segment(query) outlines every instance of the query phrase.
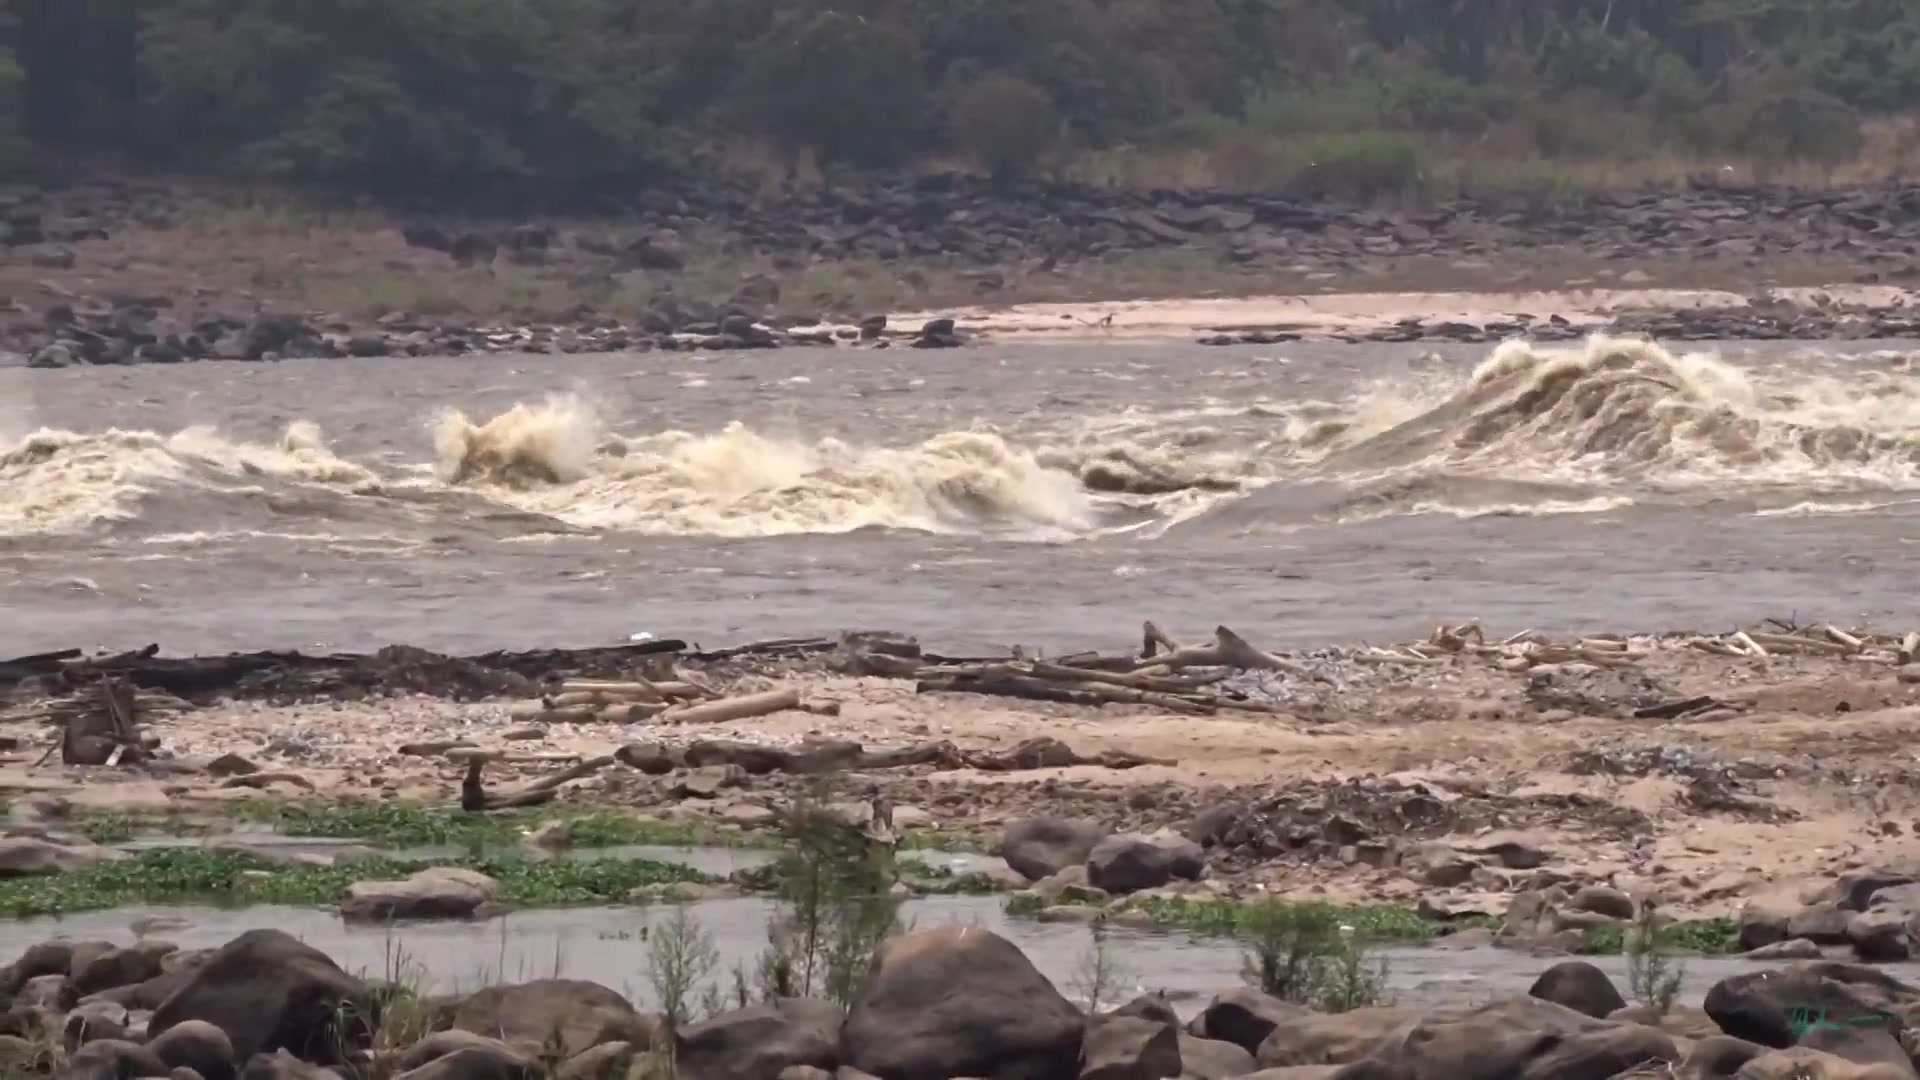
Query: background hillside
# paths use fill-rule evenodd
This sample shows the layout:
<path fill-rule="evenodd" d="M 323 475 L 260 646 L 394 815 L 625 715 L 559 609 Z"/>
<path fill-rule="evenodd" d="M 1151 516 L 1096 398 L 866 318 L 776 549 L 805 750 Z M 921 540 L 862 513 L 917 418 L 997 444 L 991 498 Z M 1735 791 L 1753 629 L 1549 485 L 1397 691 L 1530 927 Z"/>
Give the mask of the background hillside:
<path fill-rule="evenodd" d="M 1133 186 L 1218 186 L 1362 200 L 1503 189 L 1533 196 L 1733 169 L 1761 179 L 1846 179 L 1900 172 L 1916 145 L 1901 114 L 1920 103 L 1920 5 L 1904 0 L 117 0 L 12 0 L 0 9 L 0 119 L 9 171 L 103 157 L 182 171 L 465 202 L 531 196 L 579 208 L 653 180 L 716 170 L 757 171 L 773 184 L 830 177 L 836 170 L 951 165 Z"/>

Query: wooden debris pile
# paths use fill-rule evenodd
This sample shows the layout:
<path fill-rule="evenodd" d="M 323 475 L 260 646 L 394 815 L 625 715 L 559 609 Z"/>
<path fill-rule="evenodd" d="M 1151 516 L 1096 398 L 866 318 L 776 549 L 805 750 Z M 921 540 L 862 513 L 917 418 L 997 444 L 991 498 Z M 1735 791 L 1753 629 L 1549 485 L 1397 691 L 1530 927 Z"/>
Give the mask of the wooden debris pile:
<path fill-rule="evenodd" d="M 59 753 L 61 764 L 97 766 L 143 763 L 159 745 L 159 737 L 146 729 L 144 722 L 193 709 L 192 704 L 162 692 L 140 690 L 124 680 L 103 676 L 80 686 L 71 696 L 45 699 L 0 712 L 0 722 L 43 723 L 56 730 L 56 738 L 36 764 L 43 764 Z"/>
<path fill-rule="evenodd" d="M 750 718 L 803 707 L 799 691 L 791 688 L 727 697 L 698 679 L 675 670 L 672 656 L 658 654 L 630 672 L 627 678 L 614 680 L 548 679 L 540 699 L 517 703 L 509 709 L 511 719 L 544 724 L 631 723 L 710 724 Z"/>
<path fill-rule="evenodd" d="M 1477 622 L 1452 626 L 1441 625 L 1424 641 L 1390 648 L 1368 647 L 1341 651 L 1342 658 L 1364 664 L 1442 666 L 1459 656 L 1487 659 L 1507 671 L 1520 672 L 1544 665 L 1584 663 L 1602 667 L 1630 667 L 1648 658 L 1654 648 L 1677 647 L 1725 657 L 1766 660 L 1781 656 L 1823 656 L 1894 665 L 1913 663 L 1920 654 L 1920 632 L 1897 635 L 1843 629 L 1830 625 L 1808 626 L 1774 623 L 1775 630 L 1741 629 L 1718 635 L 1681 634 L 1631 639 L 1622 635 L 1596 634 L 1560 643 L 1530 629 L 1497 641 L 1489 641 Z"/>
<path fill-rule="evenodd" d="M 1016 649 L 1013 658 L 939 659 L 934 662 L 895 641 L 876 649 L 867 641 L 848 641 L 840 667 L 850 673 L 915 680 L 918 693 L 966 693 L 1089 706 L 1116 704 L 1144 705 L 1184 715 L 1211 715 L 1226 709 L 1274 714 L 1275 706 L 1219 686 L 1235 671 L 1256 670 L 1279 672 L 1306 681 L 1319 677 L 1299 662 L 1257 648 L 1226 626 L 1216 627 L 1212 643 L 1182 646 L 1150 622 L 1143 625 L 1143 649 L 1136 656 L 1108 656 L 1090 651 L 1043 660 Z"/>

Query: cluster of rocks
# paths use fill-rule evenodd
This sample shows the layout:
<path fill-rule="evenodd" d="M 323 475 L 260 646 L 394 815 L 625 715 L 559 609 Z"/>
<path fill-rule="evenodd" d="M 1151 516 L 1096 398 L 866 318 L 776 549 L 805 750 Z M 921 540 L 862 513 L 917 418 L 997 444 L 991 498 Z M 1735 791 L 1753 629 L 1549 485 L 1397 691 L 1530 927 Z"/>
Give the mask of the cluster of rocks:
<path fill-rule="evenodd" d="M 1920 867 L 1859 869 L 1842 874 L 1832 881 L 1810 883 L 1793 892 L 1754 897 L 1743 906 L 1738 917 L 1738 942 L 1743 949 L 1765 951 L 1763 955 L 1818 956 L 1834 951 L 1851 952 L 1862 960 L 1876 962 L 1907 961 L 1920 954 Z"/>
<path fill-rule="evenodd" d="M 1548 967 L 1526 994 L 1432 1011 L 1380 1004 L 1326 1014 L 1245 987 L 1224 990 L 1185 1023 L 1164 996 L 1149 995 L 1091 1014 L 1064 996 L 1013 943 L 977 927 L 945 927 L 911 932 L 883 942 L 848 1007 L 813 998 L 779 998 L 730 1009 L 675 1028 L 596 982 L 550 978 L 433 997 L 348 974 L 322 952 L 276 929 L 250 930 L 215 950 L 184 950 L 165 943 L 51 942 L 33 946 L 0 973 L 0 1067 L 7 1075 L 192 1080 L 340 1080 L 377 1076 L 422 1080 L 595 1080 L 654 1074 L 690 1080 L 932 1080 L 1016 1076 L 1036 1080 L 1396 1080 L 1623 1078 L 1896 1080 L 1918 1077 L 1911 1055 L 1920 990 L 1871 969 L 1823 960 L 1734 976 L 1713 986 L 1700 1006 L 1629 1005 L 1603 971 L 1577 960 Z"/>
<path fill-rule="evenodd" d="M 1570 320 L 1557 314 L 1541 320 L 1526 314 L 1479 323 L 1408 318 L 1386 326 L 1338 331 L 1315 336 L 1348 343 L 1433 343 L 1490 344 L 1520 337 L 1542 343 L 1574 341 L 1596 333 L 1635 334 L 1671 341 L 1814 340 L 1846 341 L 1920 338 L 1920 312 L 1906 307 L 1824 307 L 1765 302 L 1742 307 L 1659 308 L 1626 312 L 1610 319 Z M 1307 335 L 1303 327 L 1281 327 L 1213 333 L 1196 339 L 1203 345 L 1274 344 L 1301 340 Z"/>
<path fill-rule="evenodd" d="M 712 176 L 638 191 L 626 205 L 595 208 L 620 226 L 562 230 L 539 222 L 449 231 L 424 214 L 403 229 L 408 242 L 473 266 L 499 261 L 544 267 L 585 253 L 627 268 L 674 274 L 689 266 L 689 249 L 697 240 L 772 257 L 778 269 L 797 269 L 812 260 L 869 259 L 894 263 L 941 256 L 984 268 L 1038 260 L 1061 263 L 1150 249 L 1205 248 L 1236 264 L 1341 272 L 1371 260 L 1416 256 L 1479 260 L 1510 251 L 1579 252 L 1614 261 L 1688 255 L 1739 264 L 1773 258 L 1843 257 L 1882 281 L 1919 277 L 1920 184 L 1898 181 L 1842 188 L 1809 189 L 1778 185 L 1702 185 L 1686 191 L 1609 193 L 1543 206 L 1495 197 L 1462 198 L 1419 210 L 1395 211 L 1214 190 L 1134 191 L 1050 181 L 1011 183 L 947 173 L 906 177 L 880 176 L 770 196 L 756 186 Z M 118 182 L 49 190 L 16 188 L 0 195 L 0 243 L 58 263 L 60 247 L 104 238 L 132 223 L 163 228 L 183 214 L 178 195 L 160 183 Z"/>
<path fill-rule="evenodd" d="M 92 305 L 55 304 L 42 313 L 40 329 L 14 325 L 15 341 L 40 342 L 24 355 L 31 368 L 183 362 L 202 360 L 265 361 L 298 358 L 437 356 L 508 352 L 577 354 L 631 351 L 725 351 L 850 343 L 885 349 L 897 342 L 915 348 L 954 348 L 967 343 L 950 317 L 926 321 L 916 332 L 889 332 L 886 315 L 870 316 L 855 326 L 829 326 L 816 317 L 752 316 L 732 308 L 714 317 L 650 311 L 630 323 L 582 304 L 567 323 L 490 326 L 450 317 L 427 318 L 404 313 L 388 314 L 371 327 L 293 313 L 175 315 L 168 297 L 100 301 Z"/>
<path fill-rule="evenodd" d="M 1216 191 L 1124 191 L 1057 183 L 1003 184 L 948 174 L 902 179 L 879 178 L 773 198 L 720 180 L 644 191 L 602 223 L 561 229 L 541 222 L 452 231 L 424 219 L 401 228 L 408 245 L 468 267 L 504 263 L 604 282 L 637 272 L 656 284 L 660 298 L 641 313 L 607 313 L 583 307 L 555 325 L 487 326 L 461 319 L 393 313 L 373 324 L 302 314 L 240 314 L 164 296 L 115 296 L 88 303 L 72 296 L 39 311 L 15 297 L 0 342 L 44 365 L 306 356 L 388 356 L 498 351 L 584 352 L 652 348 L 770 348 L 778 345 L 890 340 L 877 326 L 831 326 L 816 312 L 781 312 L 778 274 L 842 260 L 895 265 L 910 288 L 924 265 L 959 271 L 983 299 L 1004 298 L 1011 273 L 1071 273 L 1073 265 L 1155 250 L 1210 253 L 1225 267 L 1290 274 L 1312 284 L 1359 277 L 1408 260 L 1427 260 L 1468 273 L 1491 270 L 1495 258 L 1583 257 L 1601 261 L 1683 258 L 1724 265 L 1739 278 L 1775 258 L 1844 260 L 1872 282 L 1920 279 L 1913 209 L 1920 204 L 1920 185 L 1896 184 L 1827 191 L 1748 186 L 1606 196 L 1545 208 L 1466 198 L 1420 211 L 1393 212 Z M 185 214 L 179 195 L 158 184 L 112 183 L 0 192 L 0 256 L 43 273 L 75 269 L 77 254 L 129 227 L 166 228 Z M 1681 337 L 1909 337 L 1917 328 L 1905 312 L 1732 310 L 1635 316 L 1617 321 Z M 1356 340 L 1485 342 L 1522 333 L 1550 341 L 1581 332 L 1562 321 L 1503 320 L 1484 325 L 1407 323 L 1346 337 Z M 772 265 L 775 274 L 753 273 L 717 295 L 694 295 L 689 251 L 697 247 Z M 950 347 L 964 340 L 943 319 L 899 340 L 923 347 Z M 1292 332 L 1281 328 L 1216 335 L 1208 343 L 1288 341 Z M 851 316 L 854 297 L 809 300 Z"/>

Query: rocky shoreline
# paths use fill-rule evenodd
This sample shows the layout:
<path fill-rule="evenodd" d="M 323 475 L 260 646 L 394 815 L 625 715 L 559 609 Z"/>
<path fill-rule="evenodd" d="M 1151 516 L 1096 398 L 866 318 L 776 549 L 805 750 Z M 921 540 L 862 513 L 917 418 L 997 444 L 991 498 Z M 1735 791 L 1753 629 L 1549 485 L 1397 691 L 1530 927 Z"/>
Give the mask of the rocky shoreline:
<path fill-rule="evenodd" d="M 948 347 L 966 339 L 949 324 L 888 331 L 879 305 L 1006 304 L 1038 296 L 1205 292 L 1300 294 L 1381 289 L 1413 276 L 1458 289 L 1497 280 L 1528 287 L 1664 284 L 1676 277 L 1739 284 L 1788 276 L 1895 284 L 1920 280 L 1920 184 L 1822 191 L 1750 187 L 1592 197 L 1549 207 L 1466 199 L 1419 211 L 1389 212 L 1219 192 L 1133 192 L 1064 185 L 999 185 L 951 174 L 766 196 L 726 183 L 642 192 L 620 217 L 456 228 L 397 213 L 382 226 L 315 224 L 279 287 L 219 269 L 218 245 L 246 246 L 245 224 L 209 239 L 195 229 L 218 205 L 162 184 L 98 183 L 0 193 L 0 290 L 12 303 L 0 329 L 0 347 L 37 366 L 521 351 L 572 353 L 656 349 L 721 349 L 857 343 Z M 1687 338 L 1829 339 L 1914 337 L 1920 325 L 1908 310 L 1758 305 L 1720 311 L 1638 312 L 1592 328 L 1549 319 L 1468 324 L 1411 322 L 1337 337 L 1382 342 L 1489 341 L 1519 334 L 1552 341 L 1594 330 L 1635 330 Z M 404 310 L 404 295 L 384 310 L 328 311 L 301 304 L 300 278 L 324 272 L 421 280 L 462 273 L 548 283 L 548 294 L 579 299 L 534 316 L 491 290 L 458 315 Z M 876 268 L 892 281 L 891 297 L 825 289 L 797 296 L 791 282 L 840 266 Z M 1285 330 L 1208 334 L 1208 344 L 1292 340 Z M 329 235 L 355 228 L 354 242 L 329 251 Z M 587 300 L 613 290 L 633 300 Z"/>
<path fill-rule="evenodd" d="M 1223 988 L 1185 1022 L 1166 998 L 1149 993 L 1117 1006 L 1070 1001 L 1011 941 L 984 929 L 939 926 L 883 940 L 843 1005 L 819 996 L 718 1003 L 697 1018 L 643 1012 L 614 988 L 583 980 L 551 978 L 485 986 L 468 993 L 423 998 L 402 985 L 348 973 L 323 952 L 277 929 L 250 930 L 216 949 L 185 950 L 158 939 L 131 943 L 53 941 L 33 946 L 0 973 L 0 989 L 11 999 L 0 1034 L 0 1063 L 14 1076 L 299 1080 L 399 1077 L 409 1080 L 679 1078 L 683 1080 L 922 1080 L 1017 1076 L 1037 1080 L 1453 1080 L 1466 1077 L 1794 1080 L 1894 1080 L 1918 1076 L 1911 1053 L 1920 989 L 1870 968 L 1819 960 L 1732 976 L 1715 983 L 1698 1007 L 1637 991 L 1632 1005 L 1606 974 L 1581 960 L 1547 964 L 1528 992 L 1461 1008 L 1426 1010 L 1378 1003 L 1325 1012 L 1248 987 Z"/>

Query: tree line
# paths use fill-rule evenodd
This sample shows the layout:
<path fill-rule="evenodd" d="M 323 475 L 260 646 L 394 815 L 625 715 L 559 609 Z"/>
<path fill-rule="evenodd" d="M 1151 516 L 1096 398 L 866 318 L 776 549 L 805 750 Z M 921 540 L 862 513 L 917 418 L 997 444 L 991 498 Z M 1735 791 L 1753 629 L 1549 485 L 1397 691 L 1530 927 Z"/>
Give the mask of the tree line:
<path fill-rule="evenodd" d="M 1512 152 L 1550 159 L 1658 146 L 1832 160 L 1857 151 L 1861 118 L 1920 105 L 1920 5 L 1907 0 L 0 0 L 0 159 L 16 169 L 52 157 L 106 155 L 173 168 L 444 199 L 509 190 L 579 198 L 707 169 L 720 149 L 749 143 L 829 169 L 886 169 L 937 156 L 1017 173 L 1117 147 L 1180 147 L 1245 137 L 1291 139 L 1358 132 L 1509 139 Z"/>

